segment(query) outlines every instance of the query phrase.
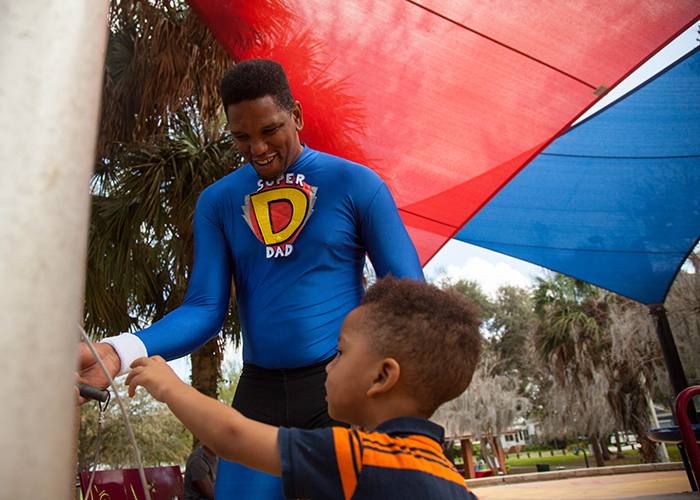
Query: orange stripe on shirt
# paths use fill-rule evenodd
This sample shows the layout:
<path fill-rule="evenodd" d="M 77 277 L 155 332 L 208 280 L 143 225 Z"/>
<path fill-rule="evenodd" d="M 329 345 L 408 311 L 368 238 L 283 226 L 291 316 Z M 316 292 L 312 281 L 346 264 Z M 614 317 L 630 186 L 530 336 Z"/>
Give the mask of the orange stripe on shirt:
<path fill-rule="evenodd" d="M 367 465 L 388 468 L 404 469 L 422 471 L 443 479 L 464 485 L 464 479 L 444 457 L 441 447 L 433 440 L 418 436 L 403 438 L 395 438 L 378 433 L 363 436 L 363 463 Z"/>
<path fill-rule="evenodd" d="M 357 477 L 355 471 L 355 466 L 353 462 L 353 443 L 351 441 L 349 430 L 342 428 L 334 427 L 333 431 L 336 450 L 337 461 L 345 498 L 345 500 L 349 500 L 353 495 L 357 485 Z M 355 443 L 356 450 L 355 457 L 359 457 L 359 449 Z"/>

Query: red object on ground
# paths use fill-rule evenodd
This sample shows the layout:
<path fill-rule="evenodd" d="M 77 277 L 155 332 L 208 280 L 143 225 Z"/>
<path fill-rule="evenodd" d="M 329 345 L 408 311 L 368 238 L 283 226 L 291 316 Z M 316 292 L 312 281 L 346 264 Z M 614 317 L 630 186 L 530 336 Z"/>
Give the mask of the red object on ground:
<path fill-rule="evenodd" d="M 105 498 L 129 500 L 141 500 L 145 499 L 138 469 L 119 469 L 115 470 L 96 471 L 92 487 L 91 499 L 98 500 Z M 184 492 L 184 483 L 180 467 L 175 466 L 152 467 L 144 468 L 146 481 L 150 488 L 151 500 L 170 500 L 174 498 L 183 498 Z M 84 499 L 86 496 L 91 474 L 90 470 L 79 473 L 81 487 Z"/>
<path fill-rule="evenodd" d="M 695 478 L 696 484 L 700 482 L 700 451 L 690 419 L 688 416 L 687 408 L 688 404 L 694 396 L 700 395 L 700 386 L 694 386 L 684 389 L 678 396 L 675 403 L 676 416 L 683 440 L 683 443 Z"/>

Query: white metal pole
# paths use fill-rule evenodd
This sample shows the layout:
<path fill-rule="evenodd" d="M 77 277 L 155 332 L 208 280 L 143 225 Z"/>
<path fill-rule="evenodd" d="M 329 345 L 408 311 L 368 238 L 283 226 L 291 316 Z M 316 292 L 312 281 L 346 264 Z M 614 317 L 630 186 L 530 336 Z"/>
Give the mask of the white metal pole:
<path fill-rule="evenodd" d="M 2 498 L 23 499 L 73 498 L 76 345 L 82 312 L 89 201 L 88 188 L 93 161 L 107 30 L 108 0 L 0 0 L 0 489 Z"/>

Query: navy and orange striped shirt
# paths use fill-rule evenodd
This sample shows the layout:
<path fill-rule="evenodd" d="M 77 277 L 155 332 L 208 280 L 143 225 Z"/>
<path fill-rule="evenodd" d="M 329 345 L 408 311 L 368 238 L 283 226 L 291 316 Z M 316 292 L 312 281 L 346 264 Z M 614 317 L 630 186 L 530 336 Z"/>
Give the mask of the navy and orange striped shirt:
<path fill-rule="evenodd" d="M 405 417 L 387 421 L 372 432 L 363 432 L 338 427 L 309 430 L 293 428 L 279 428 L 279 441 L 282 463 L 282 479 L 285 497 L 290 498 L 354 500 L 367 499 L 379 499 L 383 500 L 412 498 L 429 499 L 453 499 L 476 500 L 476 496 L 467 489 L 464 479 L 445 457 L 440 444 L 444 438 L 444 428 L 425 419 L 414 417 Z"/>

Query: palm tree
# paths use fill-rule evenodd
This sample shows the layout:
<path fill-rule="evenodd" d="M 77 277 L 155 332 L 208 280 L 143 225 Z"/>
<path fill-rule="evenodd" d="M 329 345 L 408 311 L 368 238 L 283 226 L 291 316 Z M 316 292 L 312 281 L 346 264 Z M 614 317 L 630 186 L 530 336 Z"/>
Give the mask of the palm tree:
<path fill-rule="evenodd" d="M 598 300 L 600 293 L 598 289 L 587 283 L 558 274 L 544 278 L 538 278 L 538 284 L 534 295 L 535 309 L 538 321 L 535 333 L 535 343 L 537 351 L 558 383 L 575 391 L 585 412 L 587 408 L 587 385 L 595 380 L 596 369 L 602 364 L 604 350 L 609 347 L 604 333 L 607 321 L 607 308 L 605 302 Z M 593 446 L 597 465 L 603 467 L 604 462 L 600 447 L 598 429 L 594 427 L 588 429 L 591 433 L 590 439 Z"/>
<path fill-rule="evenodd" d="M 221 76 L 234 62 L 201 21 L 182 0 L 111 0 L 109 19 L 110 33 L 106 52 L 97 158 L 107 158 L 132 141 L 147 141 L 154 137 L 167 134 L 173 116 L 181 109 L 193 109 L 206 137 L 214 137 L 221 132 L 220 117 L 222 111 L 218 91 Z M 232 31 L 248 32 L 247 26 L 231 26 Z"/>
<path fill-rule="evenodd" d="M 93 177 L 92 185 L 93 203 L 87 266 L 85 318 L 86 328 L 95 338 L 126 331 L 136 331 L 161 318 L 180 304 L 184 297 L 193 259 L 192 219 L 198 195 L 204 188 L 236 169 L 242 162 L 231 140 L 223 136 L 209 140 L 188 115 L 180 112 L 171 123 L 170 134 L 151 139 L 150 143 L 132 142 L 99 166 Z M 203 392 L 215 396 L 222 353 L 221 342 L 215 339 L 192 355 L 192 384 Z M 223 334 L 238 336 L 237 308 L 232 307 L 222 330 Z"/>
<path fill-rule="evenodd" d="M 205 187 L 237 168 L 242 161 L 233 143 L 222 137 L 224 124 L 218 89 L 221 77 L 234 61 L 183 0 L 112 0 L 108 20 L 110 31 L 106 53 L 101 115 L 95 169 L 91 187 L 93 196 L 86 281 L 85 326 L 96 338 L 140 329 L 159 319 L 179 305 L 184 296 L 193 259 L 192 218 L 197 197 Z M 222 354 L 221 340 L 214 339 L 192 355 L 192 385 L 215 398 Z M 244 50 L 260 35 L 243 22 L 231 28 L 231 34 Z M 222 330 L 222 334 L 238 335 L 237 309 L 233 306 Z"/>

